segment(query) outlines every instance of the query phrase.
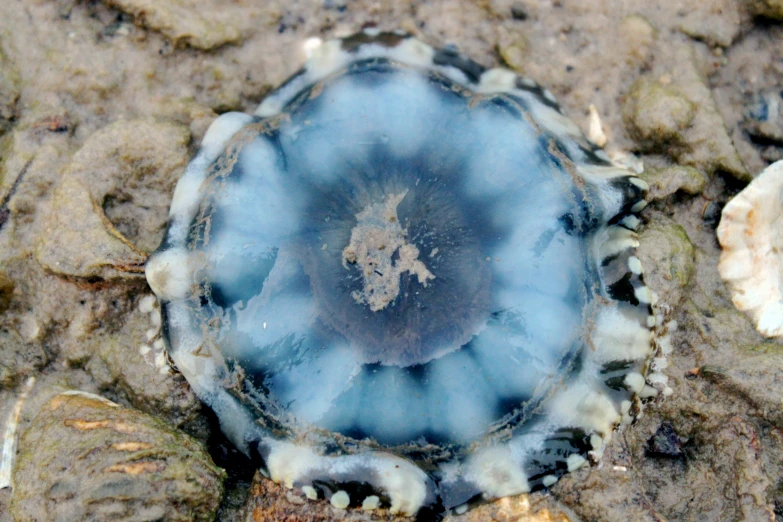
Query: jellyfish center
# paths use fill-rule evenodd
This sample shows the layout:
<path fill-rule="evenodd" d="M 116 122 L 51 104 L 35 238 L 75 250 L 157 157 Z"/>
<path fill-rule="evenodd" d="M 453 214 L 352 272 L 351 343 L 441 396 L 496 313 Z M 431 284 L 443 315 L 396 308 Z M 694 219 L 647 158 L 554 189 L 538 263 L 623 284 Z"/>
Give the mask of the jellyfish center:
<path fill-rule="evenodd" d="M 357 224 L 352 230 L 349 244 L 342 251 L 342 263 L 345 269 L 350 269 L 352 264 L 360 271 L 363 283 L 362 289 L 354 291 L 350 294 L 358 304 L 366 304 L 374 312 L 384 309 L 395 300 L 400 291 L 400 276 L 406 272 L 416 276 L 419 283 L 426 288 L 429 280 L 436 278 L 423 262 L 419 259 L 419 249 L 407 241 L 407 231 L 401 227 L 397 213 L 397 207 L 408 192 L 404 192 L 386 197 L 383 201 L 369 205 L 356 215 Z"/>
<path fill-rule="evenodd" d="M 453 180 L 461 170 L 436 168 L 428 158 L 398 158 L 381 149 L 369 168 L 351 170 L 335 185 L 316 190 L 302 213 L 307 219 L 297 248 L 317 312 L 317 324 L 350 346 L 353 357 L 365 364 L 405 367 L 417 366 L 458 350 L 482 328 L 491 307 L 491 269 L 482 248 L 483 213 L 472 211 L 480 207 L 460 197 Z M 420 165 L 417 169 L 407 168 L 406 162 Z"/>

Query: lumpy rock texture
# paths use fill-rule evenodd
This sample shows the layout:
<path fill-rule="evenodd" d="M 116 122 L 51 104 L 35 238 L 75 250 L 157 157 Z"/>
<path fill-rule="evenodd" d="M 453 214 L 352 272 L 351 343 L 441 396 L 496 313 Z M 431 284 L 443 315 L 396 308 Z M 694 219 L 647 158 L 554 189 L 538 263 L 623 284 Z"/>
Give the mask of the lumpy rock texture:
<path fill-rule="evenodd" d="M 218 413 L 229 436 L 247 453 L 258 458 L 274 480 L 303 488 L 308 497 L 329 497 L 334 505 L 391 506 L 392 511 L 413 513 L 422 508 L 456 507 L 483 495 L 491 498 L 551 485 L 564 473 L 584 465 L 589 451 L 598 455 L 615 425 L 631 415 L 632 397 L 646 385 L 640 372 L 651 347 L 651 295 L 642 280 L 634 233 L 647 184 L 612 164 L 561 112 L 548 91 L 503 69 L 488 70 L 452 51 L 436 50 L 404 34 L 368 32 L 321 45 L 302 71 L 264 101 L 254 117 L 227 113 L 213 124 L 175 193 L 167 237 L 147 265 L 148 281 L 161 299 L 172 357 L 200 396 Z"/>
<path fill-rule="evenodd" d="M 224 472 L 215 466 L 200 443 L 143 413 L 123 407 L 97 396 L 80 392 L 66 392 L 54 397 L 41 409 L 20 443 L 20 452 L 14 473 L 14 494 L 10 509 L 15 521 L 51 520 L 118 521 L 153 520 L 204 521 L 213 519 L 223 491 Z"/>

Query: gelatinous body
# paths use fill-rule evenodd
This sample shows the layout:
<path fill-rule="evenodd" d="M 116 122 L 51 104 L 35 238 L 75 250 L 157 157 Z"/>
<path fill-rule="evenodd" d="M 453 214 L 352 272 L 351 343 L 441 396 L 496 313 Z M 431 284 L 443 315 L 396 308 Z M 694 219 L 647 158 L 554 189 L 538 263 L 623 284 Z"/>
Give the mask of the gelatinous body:
<path fill-rule="evenodd" d="M 273 479 L 339 506 L 389 507 L 399 513 L 439 513 L 471 502 L 540 489 L 600 455 L 616 424 L 633 416 L 635 395 L 646 386 L 643 375 L 652 340 L 651 294 L 643 282 L 635 231 L 647 186 L 627 171 L 613 166 L 603 152 L 586 140 L 545 89 L 504 69 L 488 70 L 452 51 L 434 49 L 406 34 L 367 32 L 320 45 L 303 69 L 270 95 L 253 116 L 234 113 L 221 116 L 212 126 L 175 192 L 167 238 L 147 264 L 147 279 L 161 301 L 170 355 L 201 398 L 216 411 L 226 435 Z"/>

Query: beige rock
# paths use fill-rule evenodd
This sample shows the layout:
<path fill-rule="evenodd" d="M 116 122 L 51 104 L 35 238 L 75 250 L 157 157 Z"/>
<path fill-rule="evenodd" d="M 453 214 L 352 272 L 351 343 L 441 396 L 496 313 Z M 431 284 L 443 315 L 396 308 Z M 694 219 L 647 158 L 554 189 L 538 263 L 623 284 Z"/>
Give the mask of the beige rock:
<path fill-rule="evenodd" d="M 525 74 L 525 64 L 528 59 L 529 48 L 529 44 L 523 32 L 513 27 L 508 27 L 500 26 L 498 29 L 498 51 L 505 64 L 512 69 L 522 74 Z"/>
<path fill-rule="evenodd" d="M 684 228 L 669 218 L 661 214 L 656 214 L 640 235 L 640 245 L 636 253 L 645 267 L 655 267 L 646 271 L 645 280 L 648 286 L 658 294 L 661 300 L 671 306 L 677 306 L 684 295 L 684 291 L 694 274 L 694 248 Z"/>
<path fill-rule="evenodd" d="M 52 208 L 43 230 L 35 252 L 36 258 L 44 267 L 56 274 L 92 279 L 96 281 L 132 277 L 136 274 L 143 274 L 143 265 L 146 259 L 145 253 L 137 249 L 120 235 L 108 220 L 102 210 L 91 197 L 88 187 L 81 182 L 73 179 L 66 179 L 59 187 L 53 200 Z"/>
<path fill-rule="evenodd" d="M 593 468 L 567 476 L 559 482 L 555 489 L 559 499 L 573 508 L 583 520 L 614 522 L 628 521 L 641 522 L 666 522 L 665 518 L 661 516 L 649 502 L 626 465 L 611 465 L 607 463 L 600 469 Z"/>
<path fill-rule="evenodd" d="M 783 19 L 783 0 L 745 0 L 745 2 L 748 6 L 751 12 L 754 14 L 775 19 Z"/>
<path fill-rule="evenodd" d="M 36 258 L 47 270 L 66 276 L 107 280 L 140 277 L 147 254 L 159 244 L 166 224 L 169 199 L 174 184 L 187 163 L 190 132 L 183 125 L 152 120 L 118 121 L 93 134 L 74 156 L 54 194 L 51 210 L 44 222 L 36 247 Z"/>
<path fill-rule="evenodd" d="M 708 180 L 704 174 L 694 167 L 676 165 L 671 167 L 661 168 L 649 168 L 638 175 L 648 183 L 649 187 L 648 198 L 652 201 L 658 201 L 666 198 L 679 192 L 690 195 L 695 195 L 701 193 L 706 187 Z"/>
<path fill-rule="evenodd" d="M 412 519 L 390 515 L 386 509 L 377 509 L 370 511 L 355 509 L 344 510 L 333 507 L 328 501 L 314 501 L 308 500 L 304 492 L 290 490 L 263 477 L 260 473 L 256 473 L 250 489 L 248 500 L 245 505 L 241 520 L 245 522 L 277 521 L 282 520 L 294 522 L 327 522 L 338 519 L 345 522 L 406 521 Z"/>
<path fill-rule="evenodd" d="M 646 151 L 664 153 L 680 164 L 692 166 L 710 175 L 717 171 L 723 171 L 738 179 L 748 181 L 750 177 L 738 154 L 714 99 L 711 91 L 696 66 L 693 50 L 685 45 L 676 47 L 673 51 L 673 65 L 669 72 L 655 79 L 641 77 L 629 91 L 623 110 L 624 121 L 631 137 Z"/>
<path fill-rule="evenodd" d="M 685 131 L 683 137 L 688 149 L 674 155 L 678 162 L 695 167 L 710 174 L 718 170 L 723 171 L 740 180 L 749 180 L 750 176 L 740 159 L 715 100 L 709 87 L 696 66 L 693 50 L 687 47 L 680 47 L 676 52 L 674 62 L 675 66 L 672 72 L 673 82 L 687 100 L 694 104 L 696 111 L 691 126 Z"/>
<path fill-rule="evenodd" d="M 638 15 L 632 15 L 623 19 L 618 26 L 617 30 L 623 44 L 621 51 L 627 54 L 629 64 L 641 65 L 649 62 L 652 56 L 652 49 L 657 35 L 657 31 L 649 21 L 643 17 Z"/>
<path fill-rule="evenodd" d="M 189 46 L 203 50 L 211 50 L 227 44 L 241 43 L 242 35 L 238 27 L 221 13 L 221 2 L 200 2 L 193 0 L 171 0 L 164 2 L 153 0 L 105 0 L 108 4 L 134 16 L 136 24 L 152 29 L 161 33 L 177 46 Z"/>
<path fill-rule="evenodd" d="M 769 421 L 778 427 L 783 429 L 783 410 L 780 406 L 783 402 L 783 354 L 768 353 L 759 355 L 737 355 L 731 367 L 710 371 L 703 367 L 701 373 L 708 379 L 714 382 L 730 393 L 736 394 L 748 402 L 755 409 L 754 413 Z"/>
<path fill-rule="evenodd" d="M 524 494 L 519 496 L 503 498 L 488 504 L 481 505 L 461 516 L 449 516 L 445 518 L 445 522 L 580 522 L 573 512 L 558 502 L 553 496 L 536 494 Z"/>
<path fill-rule="evenodd" d="M 681 144 L 684 140 L 683 132 L 690 126 L 695 115 L 695 106 L 675 89 L 641 77 L 632 87 L 627 102 L 624 107 L 624 118 L 628 129 L 634 139 L 647 148 L 652 150 L 677 144 Z"/>
<path fill-rule="evenodd" d="M 225 473 L 214 465 L 202 445 L 190 437 L 145 414 L 122 407 L 98 396 L 79 392 L 66 392 L 56 396 L 43 406 L 19 442 L 19 453 L 13 473 L 14 494 L 10 508 L 14 519 L 20 522 L 43 520 L 118 521 L 158 520 L 205 521 L 213 519 L 222 495 Z"/>
<path fill-rule="evenodd" d="M 603 499 L 609 507 L 603 513 L 599 511 L 601 506 L 593 503 L 592 516 L 585 511 L 577 509 L 587 520 L 617 521 L 630 520 L 648 520 L 657 522 L 694 521 L 724 521 L 732 520 L 774 522 L 773 506 L 767 495 L 772 483 L 764 470 L 763 454 L 771 448 L 761 443 L 763 436 L 756 423 L 736 410 L 729 416 L 715 415 L 718 411 L 709 405 L 701 405 L 696 409 L 674 410 L 677 414 L 672 423 L 678 435 L 686 440 L 683 460 L 651 458 L 639 447 L 635 452 L 635 458 L 623 466 L 627 469 L 625 475 L 636 475 L 642 488 L 641 496 L 636 497 L 637 505 L 646 511 L 656 509 L 661 499 L 666 499 L 667 508 L 648 518 L 626 518 L 613 516 L 614 508 L 609 497 Z M 645 443 L 653 433 L 642 433 L 639 427 L 628 437 L 634 439 L 641 436 Z M 688 415 L 701 415 L 705 417 L 696 427 L 689 426 Z M 590 501 L 589 497 L 583 496 L 586 501 Z"/>
<path fill-rule="evenodd" d="M 735 0 L 715 0 L 710 5 L 702 0 L 684 0 L 680 6 L 680 10 L 683 14 L 678 28 L 686 34 L 696 39 L 701 40 L 710 45 L 728 47 L 739 35 L 741 22 L 739 8 Z"/>

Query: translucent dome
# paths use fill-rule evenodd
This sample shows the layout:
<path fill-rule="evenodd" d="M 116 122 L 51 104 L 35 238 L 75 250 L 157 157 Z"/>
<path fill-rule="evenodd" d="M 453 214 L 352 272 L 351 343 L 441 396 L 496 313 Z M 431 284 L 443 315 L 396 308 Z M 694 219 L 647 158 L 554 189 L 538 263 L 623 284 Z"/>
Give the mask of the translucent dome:
<path fill-rule="evenodd" d="M 162 302 L 169 353 L 202 400 L 215 410 L 227 435 L 273 479 L 340 506 L 386 507 L 411 515 L 423 508 L 438 512 L 483 498 L 493 498 L 550 486 L 562 475 L 600 454 L 615 425 L 633 413 L 632 400 L 645 384 L 642 374 L 651 348 L 651 297 L 635 254 L 637 214 L 644 206 L 645 182 L 616 167 L 563 116 L 549 92 L 503 68 L 488 70 L 452 51 L 434 49 L 405 34 L 369 31 L 319 46 L 304 68 L 265 100 L 254 117 L 231 112 L 215 121 L 175 192 L 167 238 L 147 264 L 147 280 Z"/>

